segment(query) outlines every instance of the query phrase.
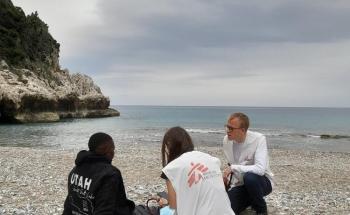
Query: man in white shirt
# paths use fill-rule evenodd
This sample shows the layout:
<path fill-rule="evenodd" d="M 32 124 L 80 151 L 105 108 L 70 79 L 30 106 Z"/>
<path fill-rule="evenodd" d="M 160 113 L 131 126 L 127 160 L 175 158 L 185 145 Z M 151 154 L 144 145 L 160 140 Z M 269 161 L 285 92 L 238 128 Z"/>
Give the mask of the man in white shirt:
<path fill-rule="evenodd" d="M 231 189 L 228 190 L 228 193 L 232 208 L 237 215 L 251 205 L 257 214 L 267 214 L 267 208 L 264 196 L 268 195 L 272 190 L 273 183 L 272 179 L 273 175 L 270 169 L 268 154 L 266 143 L 266 139 L 264 135 L 260 133 L 248 130 L 249 126 L 249 117 L 242 113 L 233 113 L 228 119 L 226 126 L 226 134 L 223 141 L 223 145 L 224 153 L 230 165 L 224 172 L 224 178 L 227 178 L 230 173 L 232 173 L 232 178 L 230 182 Z"/>

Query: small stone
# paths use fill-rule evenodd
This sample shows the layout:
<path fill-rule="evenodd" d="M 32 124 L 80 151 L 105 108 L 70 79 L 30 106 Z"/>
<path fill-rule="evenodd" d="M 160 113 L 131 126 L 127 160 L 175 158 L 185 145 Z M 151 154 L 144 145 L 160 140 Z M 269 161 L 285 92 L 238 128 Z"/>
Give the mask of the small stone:
<path fill-rule="evenodd" d="M 7 63 L 3 60 L 1 60 L 0 63 L 0 69 L 9 69 L 9 67 Z"/>

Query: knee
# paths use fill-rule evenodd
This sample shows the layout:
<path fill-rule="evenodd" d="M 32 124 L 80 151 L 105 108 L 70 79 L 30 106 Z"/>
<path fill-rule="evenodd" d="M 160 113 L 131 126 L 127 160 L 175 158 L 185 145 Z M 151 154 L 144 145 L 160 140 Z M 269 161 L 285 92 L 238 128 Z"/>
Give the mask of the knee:
<path fill-rule="evenodd" d="M 244 174 L 243 178 L 244 184 L 249 186 L 250 185 L 257 183 L 258 183 L 258 175 L 255 174 L 250 172 L 248 172 Z"/>

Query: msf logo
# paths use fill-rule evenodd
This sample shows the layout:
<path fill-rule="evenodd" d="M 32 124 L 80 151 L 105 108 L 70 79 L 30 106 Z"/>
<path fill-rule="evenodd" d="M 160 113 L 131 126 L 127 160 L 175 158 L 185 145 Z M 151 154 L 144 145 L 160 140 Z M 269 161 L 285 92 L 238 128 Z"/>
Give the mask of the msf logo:
<path fill-rule="evenodd" d="M 193 184 L 197 184 L 199 181 L 203 179 L 203 173 L 207 172 L 208 170 L 208 168 L 202 164 L 200 163 L 194 164 L 192 161 L 191 163 L 191 169 L 188 174 L 188 187 L 189 185 L 190 189 Z"/>

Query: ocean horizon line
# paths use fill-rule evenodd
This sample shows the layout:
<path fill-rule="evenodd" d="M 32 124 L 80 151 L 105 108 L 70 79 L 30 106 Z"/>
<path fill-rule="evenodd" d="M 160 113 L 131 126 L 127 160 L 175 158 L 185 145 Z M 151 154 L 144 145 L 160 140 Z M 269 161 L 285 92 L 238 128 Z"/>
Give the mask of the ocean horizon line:
<path fill-rule="evenodd" d="M 125 106 L 145 107 L 224 107 L 231 108 L 229 107 L 236 108 L 303 108 L 308 109 L 306 108 L 313 109 L 350 109 L 350 107 L 339 107 L 333 106 L 335 107 L 319 106 L 241 106 L 221 105 L 156 105 L 138 104 L 113 104 L 109 105 L 112 107 Z"/>

